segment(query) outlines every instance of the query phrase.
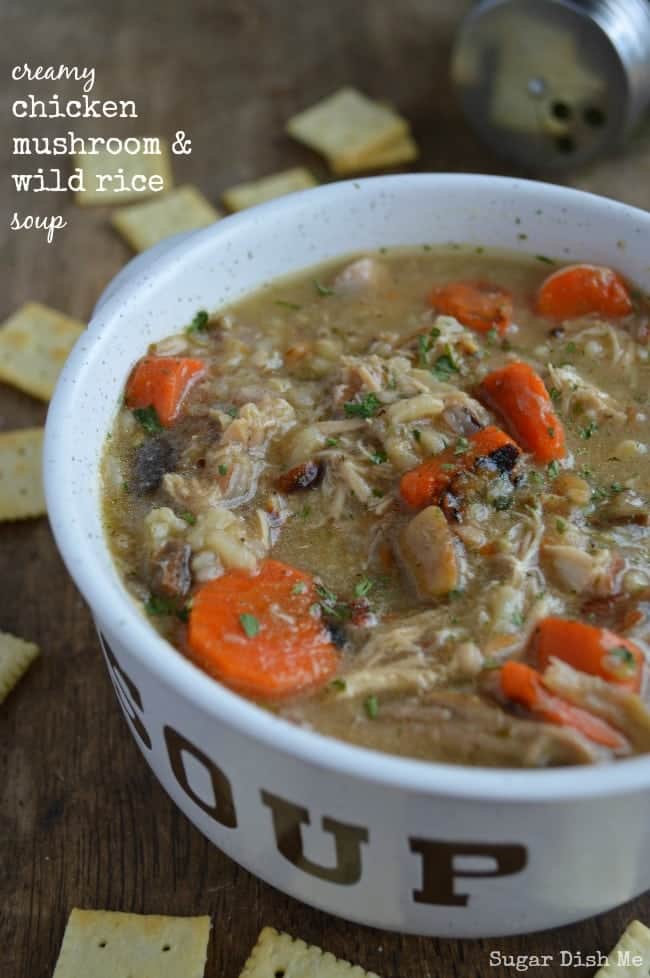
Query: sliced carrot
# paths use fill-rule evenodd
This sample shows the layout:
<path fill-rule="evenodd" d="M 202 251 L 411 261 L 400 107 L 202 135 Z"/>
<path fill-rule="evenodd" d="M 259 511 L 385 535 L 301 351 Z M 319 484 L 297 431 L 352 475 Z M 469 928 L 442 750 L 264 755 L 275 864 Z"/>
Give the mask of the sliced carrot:
<path fill-rule="evenodd" d="M 400 494 L 407 504 L 415 508 L 422 508 L 437 502 L 444 491 L 459 472 L 482 464 L 486 467 L 501 471 L 510 471 L 521 451 L 511 438 L 495 426 L 487 426 L 465 439 L 459 439 L 456 445 L 450 447 L 404 474 L 400 481 Z"/>
<path fill-rule="evenodd" d="M 194 595 L 189 617 L 188 640 L 193 659 L 204 670 L 239 692 L 260 699 L 276 699 L 289 696 L 321 684 L 331 677 L 339 664 L 339 655 L 319 617 L 313 615 L 312 608 L 319 602 L 312 576 L 283 563 L 270 559 L 263 562 L 257 574 L 252 575 L 242 571 L 232 571 L 203 585 Z"/>
<path fill-rule="evenodd" d="M 483 333 L 494 329 L 502 336 L 512 321 L 513 304 L 511 294 L 503 288 L 490 283 L 456 281 L 433 289 L 429 299 L 431 305 L 440 313 L 452 316 L 468 328 Z"/>
<path fill-rule="evenodd" d="M 535 670 L 523 663 L 511 660 L 505 663 L 499 671 L 499 675 L 502 692 L 510 700 L 526 708 L 533 714 L 546 722 L 575 729 L 594 742 L 613 749 L 623 748 L 626 742 L 620 733 L 603 720 L 591 713 L 551 693 L 544 687 L 542 676 Z"/>
<path fill-rule="evenodd" d="M 550 397 L 542 380 L 529 364 L 520 361 L 516 361 L 487 375 L 481 383 L 480 392 L 485 403 L 502 416 L 512 434 L 524 450 L 532 453 L 539 462 L 547 462 L 562 458 L 566 453 L 564 429 L 553 409 Z"/>
<path fill-rule="evenodd" d="M 132 409 L 154 407 L 162 425 L 168 427 L 173 424 L 179 415 L 183 400 L 192 384 L 203 373 L 205 368 L 202 361 L 195 358 L 146 356 L 137 363 L 130 376 L 126 390 L 126 405 Z"/>
<path fill-rule="evenodd" d="M 566 320 L 597 313 L 606 318 L 619 318 L 629 315 L 633 308 L 629 290 L 623 278 L 613 270 L 607 267 L 584 264 L 579 264 L 562 268 L 547 277 L 538 291 L 536 299 L 536 310 L 540 315 L 559 320 Z"/>
<path fill-rule="evenodd" d="M 531 646 L 540 669 L 546 668 L 554 657 L 562 660 L 579 671 L 597 676 L 609 682 L 638 692 L 641 688 L 645 658 L 641 649 L 632 642 L 605 628 L 600 628 L 583 622 L 555 617 L 548 617 L 539 622 L 533 634 Z"/>

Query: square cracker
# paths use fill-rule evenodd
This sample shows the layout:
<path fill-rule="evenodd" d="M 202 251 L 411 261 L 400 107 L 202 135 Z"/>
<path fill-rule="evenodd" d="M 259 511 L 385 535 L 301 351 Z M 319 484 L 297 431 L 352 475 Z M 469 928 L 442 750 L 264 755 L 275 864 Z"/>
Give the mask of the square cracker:
<path fill-rule="evenodd" d="M 160 154 L 146 154 L 142 152 L 134 155 L 123 152 L 115 155 L 105 151 L 100 151 L 95 155 L 74 155 L 73 166 L 82 170 L 84 189 L 75 193 L 75 202 L 81 206 L 102 206 L 119 204 L 131 201 L 142 200 L 147 197 L 160 194 L 171 189 L 173 185 L 170 156 L 167 142 L 160 139 Z M 97 175 L 117 175 L 118 168 L 122 169 L 126 183 L 130 185 L 133 176 L 140 174 L 148 178 L 156 174 L 163 178 L 163 190 L 157 191 L 145 190 L 139 191 L 128 189 L 116 192 L 111 181 L 105 181 L 103 190 L 98 189 Z"/>
<path fill-rule="evenodd" d="M 0 328 L 0 380 L 10 384 L 33 396 L 48 401 L 51 397 L 60 371 L 72 347 L 85 328 L 85 324 L 38 303 L 28 302 L 13 314 Z"/>
<path fill-rule="evenodd" d="M 198 229 L 212 224 L 222 216 L 195 186 L 185 185 L 161 195 L 155 199 L 121 208 L 111 216 L 111 223 L 133 249 L 138 252 L 144 251 L 166 238 L 174 234 Z"/>
<path fill-rule="evenodd" d="M 39 647 L 35 644 L 6 633 L 0 632 L 0 704 L 15 686 L 39 654 Z"/>
<path fill-rule="evenodd" d="M 239 184 L 228 189 L 223 193 L 222 199 L 230 211 L 239 211 L 256 205 L 280 196 L 316 186 L 317 182 L 309 170 L 303 167 L 295 167 L 265 177 L 258 180 Z"/>
<path fill-rule="evenodd" d="M 374 973 L 365 971 L 357 966 L 336 958 L 330 953 L 266 926 L 261 932 L 239 978 L 275 978 L 279 973 L 285 978 L 380 978 Z"/>
<path fill-rule="evenodd" d="M 337 160 L 339 166 L 351 167 L 358 164 L 359 160 L 369 156 L 408 133 L 408 123 L 390 107 L 372 100 L 353 88 L 344 88 L 291 118 L 286 125 L 287 133 L 319 152 L 331 161 Z"/>
<path fill-rule="evenodd" d="M 77 909 L 71 911 L 54 973 L 53 978 L 117 978 L 125 975 L 131 978 L 203 978 L 211 921 L 209 916 L 195 917 L 172 917 Z"/>
<path fill-rule="evenodd" d="M 650 930 L 639 921 L 635 920 L 630 923 L 614 948 L 608 955 L 608 963 L 597 972 L 594 978 L 646 978 L 650 964 Z M 632 963 L 635 957 L 640 958 L 643 962 L 640 966 Z"/>
<path fill-rule="evenodd" d="M 0 433 L 0 521 L 15 520 L 39 516 L 46 512 L 43 488 L 42 470 L 43 428 L 33 428 Z"/>
<path fill-rule="evenodd" d="M 346 159 L 342 160 L 338 157 L 330 158 L 329 163 L 332 170 L 336 175 L 342 176 L 363 171 L 368 171 L 388 168 L 411 162 L 419 157 L 419 147 L 411 135 L 407 134 L 402 136 L 366 157 L 360 158 L 351 165 Z"/>

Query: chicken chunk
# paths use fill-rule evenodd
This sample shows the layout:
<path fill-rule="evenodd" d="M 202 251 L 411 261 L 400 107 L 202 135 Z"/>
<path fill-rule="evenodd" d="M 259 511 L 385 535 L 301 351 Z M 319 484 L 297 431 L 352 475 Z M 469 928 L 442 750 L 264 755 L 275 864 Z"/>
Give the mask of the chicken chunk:
<path fill-rule="evenodd" d="M 400 534 L 399 543 L 400 556 L 421 597 L 425 599 L 435 598 L 448 593 L 459 586 L 460 570 L 453 537 L 442 510 L 436 506 L 429 506 L 423 510 L 406 525 Z"/>

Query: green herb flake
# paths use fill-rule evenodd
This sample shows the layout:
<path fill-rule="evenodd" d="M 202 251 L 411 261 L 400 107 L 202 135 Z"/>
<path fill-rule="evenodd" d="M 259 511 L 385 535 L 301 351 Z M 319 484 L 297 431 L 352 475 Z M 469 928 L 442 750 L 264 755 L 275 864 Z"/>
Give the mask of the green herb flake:
<path fill-rule="evenodd" d="M 589 440 L 596 433 L 598 429 L 598 425 L 594 421 L 590 421 L 587 425 L 580 429 L 580 437 L 584 440 Z"/>
<path fill-rule="evenodd" d="M 438 339 L 441 335 L 441 330 L 438 328 L 434 326 L 435 327 L 432 327 L 429 334 L 432 339 L 434 340 Z"/>
<path fill-rule="evenodd" d="M 611 493 L 617 494 L 624 491 L 624 487 L 621 483 L 617 482 L 613 482 L 610 487 Z"/>
<path fill-rule="evenodd" d="M 532 484 L 537 485 L 541 485 L 543 482 L 543 477 L 541 473 L 536 470 L 531 469 L 528 474 L 528 481 Z"/>
<path fill-rule="evenodd" d="M 465 453 L 469 448 L 469 442 L 467 438 L 463 436 L 459 436 L 456 441 L 454 449 L 454 455 L 460 455 Z"/>
<path fill-rule="evenodd" d="M 227 475 L 228 471 L 228 466 L 222 463 L 218 465 L 218 472 L 220 476 L 223 476 Z"/>
<path fill-rule="evenodd" d="M 299 581 L 292 587 L 291 592 L 292 594 L 297 595 L 305 593 L 307 590 L 307 584 L 303 581 Z"/>
<path fill-rule="evenodd" d="M 296 311 L 300 310 L 302 307 L 301 305 L 287 300 L 280 299 L 275 300 L 275 305 L 291 310 Z"/>
<path fill-rule="evenodd" d="M 160 596 L 153 594 L 147 600 L 144 605 L 145 611 L 151 616 L 162 616 L 175 614 L 177 610 L 174 602 Z"/>
<path fill-rule="evenodd" d="M 414 440 L 418 443 L 421 441 L 421 436 L 422 438 L 421 431 L 417 428 L 412 430 L 412 435 Z"/>
<path fill-rule="evenodd" d="M 346 681 L 341 677 L 337 677 L 329 683 L 330 688 L 334 689 L 338 691 L 345 691 L 347 687 Z"/>
<path fill-rule="evenodd" d="M 458 466 L 454 463 L 441 463 L 440 467 L 443 471 L 452 472 L 457 470 Z"/>
<path fill-rule="evenodd" d="M 162 425 L 155 407 L 152 404 L 144 408 L 137 408 L 133 410 L 133 414 L 136 419 L 148 434 L 156 434 L 162 431 Z"/>
<path fill-rule="evenodd" d="M 495 510 L 500 511 L 506 511 L 511 507 L 512 503 L 512 497 L 506 496 L 496 497 L 493 501 L 493 506 Z"/>
<path fill-rule="evenodd" d="M 635 675 L 637 668 L 637 662 L 633 653 L 627 648 L 623 646 L 615 646 L 607 650 L 607 658 L 611 660 L 616 671 L 620 672 L 624 675 Z"/>
<path fill-rule="evenodd" d="M 311 512 L 311 509 L 309 505 L 304 505 L 299 512 L 298 516 L 299 515 L 301 519 L 306 520 L 309 516 Z"/>
<path fill-rule="evenodd" d="M 377 450 L 371 454 L 371 460 L 375 465 L 379 465 L 388 462 L 388 457 L 385 451 L 381 450 Z"/>
<path fill-rule="evenodd" d="M 249 613 L 243 613 L 239 615 L 239 621 L 244 632 L 248 638 L 252 638 L 258 635 L 260 628 L 259 620 L 253 615 Z"/>
<path fill-rule="evenodd" d="M 370 719 L 376 719 L 379 712 L 379 703 L 376 695 L 369 695 L 364 701 L 364 708 L 367 715 Z"/>
<path fill-rule="evenodd" d="M 124 480 L 122 483 L 122 490 L 127 494 L 130 490 L 130 486 L 128 481 Z"/>
<path fill-rule="evenodd" d="M 496 328 L 490 328 L 486 334 L 486 338 L 488 345 L 492 346 L 496 344 L 498 340 L 498 334 Z"/>
<path fill-rule="evenodd" d="M 558 533 L 563 534 L 565 533 L 567 529 L 566 521 L 558 517 L 555 521 L 555 527 Z"/>
<path fill-rule="evenodd" d="M 235 419 L 238 415 L 238 408 L 235 406 L 229 406 L 224 409 L 224 412 L 232 418 Z"/>
<path fill-rule="evenodd" d="M 359 417 L 367 419 L 375 416 L 381 405 L 381 403 L 375 394 L 371 392 L 365 395 L 359 401 L 349 401 L 344 403 L 344 411 L 347 417 Z"/>
<path fill-rule="evenodd" d="M 524 617 L 521 612 L 514 612 L 511 617 L 512 624 L 518 627 L 522 627 L 524 623 Z"/>
<path fill-rule="evenodd" d="M 179 514 L 180 518 L 190 525 L 196 524 L 197 519 L 195 515 L 190 511 L 186 511 Z"/>
<path fill-rule="evenodd" d="M 196 313 L 189 326 L 185 329 L 187 333 L 204 332 L 208 330 L 209 326 L 209 316 L 206 310 L 201 310 Z"/>
<path fill-rule="evenodd" d="M 538 254 L 534 256 L 536 260 L 545 264 L 551 265 L 555 265 L 556 263 L 554 260 L 547 256 L 542 254 Z"/>
<path fill-rule="evenodd" d="M 454 600 L 461 598 L 464 594 L 464 590 L 460 588 L 455 588 L 450 590 L 448 595 L 449 599 Z"/>
<path fill-rule="evenodd" d="M 377 488 L 373 488 L 372 493 L 373 497 L 379 498 L 383 498 L 385 494 L 383 491 Z"/>
<path fill-rule="evenodd" d="M 339 445 L 340 439 L 333 437 L 328 437 L 326 440 L 325 445 L 328 447 L 336 447 Z"/>
<path fill-rule="evenodd" d="M 448 380 L 453 373 L 460 373 L 459 368 L 454 359 L 450 346 L 448 344 L 446 352 L 438 357 L 432 366 L 431 371 L 436 378 L 443 381 Z"/>
<path fill-rule="evenodd" d="M 370 578 L 366 577 L 362 577 L 355 586 L 354 591 L 355 597 L 359 598 L 366 597 L 375 585 L 375 582 Z"/>
<path fill-rule="evenodd" d="M 566 344 L 565 349 L 567 353 L 571 354 L 575 354 L 577 351 L 577 347 L 575 343 L 576 342 L 571 341 Z"/>
<path fill-rule="evenodd" d="M 560 467 L 557 460 L 553 460 L 547 464 L 547 473 L 551 479 L 555 479 L 558 475 L 560 471 Z"/>
<path fill-rule="evenodd" d="M 554 386 L 549 389 L 549 394 L 552 401 L 557 402 L 561 397 L 561 392 Z"/>
<path fill-rule="evenodd" d="M 320 296 L 325 297 L 335 295 L 335 291 L 331 288 L 323 284 L 316 278 L 313 282 L 315 288 L 317 292 Z"/>

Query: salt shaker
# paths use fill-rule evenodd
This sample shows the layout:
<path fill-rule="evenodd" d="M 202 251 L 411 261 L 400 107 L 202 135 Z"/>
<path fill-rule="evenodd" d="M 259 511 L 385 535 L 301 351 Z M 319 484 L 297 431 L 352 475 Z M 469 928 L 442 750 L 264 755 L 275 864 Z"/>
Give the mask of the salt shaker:
<path fill-rule="evenodd" d="M 650 104 L 650 0 L 480 0 L 467 16 L 457 36 L 452 59 L 452 73 L 466 116 L 474 128 L 496 151 L 524 165 L 547 170 L 580 164 L 623 143 L 639 124 Z"/>

